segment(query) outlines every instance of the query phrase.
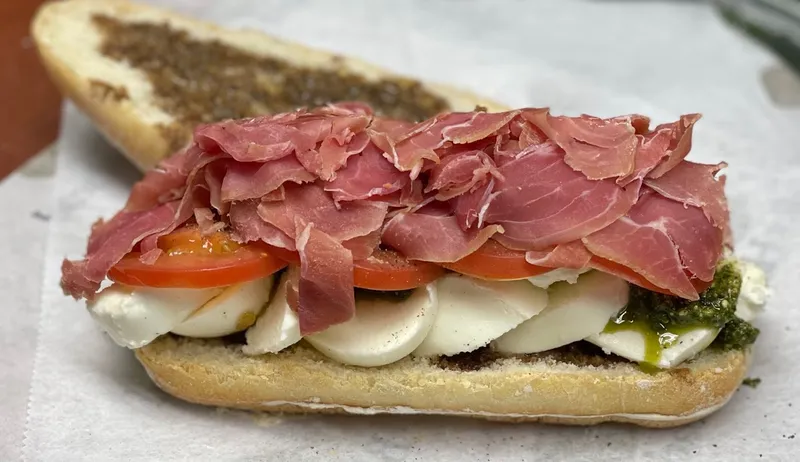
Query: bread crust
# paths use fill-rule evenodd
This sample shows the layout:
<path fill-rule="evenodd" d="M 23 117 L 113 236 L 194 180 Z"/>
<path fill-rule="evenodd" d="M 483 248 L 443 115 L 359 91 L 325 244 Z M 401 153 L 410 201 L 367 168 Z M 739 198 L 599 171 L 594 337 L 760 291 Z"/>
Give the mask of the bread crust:
<path fill-rule="evenodd" d="M 478 370 L 467 371 L 444 368 L 434 360 L 410 357 L 384 367 L 362 368 L 343 365 L 326 358 L 312 348 L 301 343 L 276 355 L 244 356 L 239 345 L 227 345 L 219 340 L 202 340 L 171 336 L 165 336 L 134 352 L 156 384 L 169 394 L 187 401 L 206 405 L 275 412 L 374 414 L 448 414 L 512 422 L 536 421 L 572 425 L 591 425 L 607 422 L 631 423 L 647 427 L 671 427 L 689 423 L 712 413 L 727 402 L 743 379 L 749 363 L 749 354 L 739 351 L 718 352 L 708 351 L 677 368 L 650 374 L 641 371 L 635 364 L 626 362 L 611 363 L 600 367 L 573 364 L 545 355 L 522 359 L 508 358 L 499 360 Z"/>
<path fill-rule="evenodd" d="M 187 31 L 190 36 L 202 39 L 216 39 L 228 45 L 251 53 L 280 58 L 301 66 L 316 68 L 336 67 L 345 69 L 372 80 L 402 76 L 352 57 L 342 56 L 279 39 L 257 31 L 227 29 L 213 24 L 192 19 L 156 7 L 119 0 L 70 0 L 45 3 L 38 11 L 32 22 L 32 35 L 42 61 L 50 76 L 64 95 L 73 101 L 89 116 L 104 135 L 141 170 L 146 170 L 171 153 L 165 129 L 176 120 L 160 108 L 154 98 L 152 88 L 144 73 L 125 64 L 105 57 L 99 51 L 102 35 L 91 20 L 94 14 L 100 13 L 125 21 L 167 23 L 173 28 Z M 473 110 L 477 104 L 494 111 L 508 109 L 501 104 L 449 86 L 424 82 L 423 86 L 432 93 L 444 98 L 454 110 Z M 123 91 L 128 96 L 123 98 L 109 97 L 108 92 L 98 90 L 98 86 Z"/>

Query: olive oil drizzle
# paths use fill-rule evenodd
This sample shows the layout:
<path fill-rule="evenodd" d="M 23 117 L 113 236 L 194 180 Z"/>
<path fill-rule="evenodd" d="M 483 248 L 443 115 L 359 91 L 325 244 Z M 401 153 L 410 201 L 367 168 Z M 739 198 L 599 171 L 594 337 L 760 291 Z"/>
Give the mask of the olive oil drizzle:
<path fill-rule="evenodd" d="M 636 331 L 643 337 L 645 349 L 644 359 L 640 364 L 643 370 L 650 372 L 658 370 L 657 366 L 664 350 L 678 342 L 682 335 L 700 328 L 718 329 L 722 331 L 714 345 L 723 349 L 742 348 L 752 343 L 758 335 L 758 330 L 735 316 L 735 309 L 741 288 L 742 278 L 736 261 L 724 261 L 718 266 L 714 281 L 710 287 L 702 293 L 698 301 L 689 301 L 676 297 L 657 293 L 632 285 L 629 302 L 605 327 L 602 333 L 612 333 L 624 331 Z"/>

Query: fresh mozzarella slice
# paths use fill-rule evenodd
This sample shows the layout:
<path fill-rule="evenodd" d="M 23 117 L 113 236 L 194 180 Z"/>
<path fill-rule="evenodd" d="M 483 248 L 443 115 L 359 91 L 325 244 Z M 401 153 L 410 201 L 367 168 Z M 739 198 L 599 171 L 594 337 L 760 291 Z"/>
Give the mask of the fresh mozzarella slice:
<path fill-rule="evenodd" d="M 649 348 L 659 348 L 654 354 L 654 358 L 650 358 L 646 336 L 655 339 L 659 335 L 654 332 L 643 333 L 638 330 L 622 330 L 607 333 L 603 332 L 590 336 L 586 340 L 602 348 L 607 354 L 612 353 L 637 362 L 645 362 L 660 368 L 671 368 L 693 357 L 710 345 L 719 333 L 719 329 L 713 328 L 698 328 L 673 337 L 668 347 L 661 349 L 657 343 Z"/>
<path fill-rule="evenodd" d="M 619 312 L 628 303 L 629 289 L 628 283 L 617 277 L 597 271 L 582 275 L 575 283 L 560 282 L 553 285 L 548 291 L 549 296 L 547 306 L 543 311 L 497 339 L 493 344 L 494 348 L 500 352 L 513 354 L 542 352 L 581 340 L 604 329 L 610 318 Z"/>
<path fill-rule="evenodd" d="M 472 351 L 485 345 L 539 313 L 545 308 L 548 298 L 546 291 L 533 286 L 525 280 L 511 281 L 486 281 L 453 274 L 440 278 L 437 282 L 439 294 L 439 312 L 432 328 L 423 342 L 412 354 L 416 356 L 452 355 Z"/>
<path fill-rule="evenodd" d="M 207 302 L 183 322 L 174 328 L 171 332 L 188 337 L 207 338 L 220 337 L 244 330 L 252 325 L 269 300 L 273 282 L 273 276 L 225 287 L 222 292 Z"/>
<path fill-rule="evenodd" d="M 115 284 L 101 291 L 87 306 L 91 315 L 118 345 L 130 348 L 139 348 L 153 341 L 157 337 L 170 331 L 186 319 L 196 310 L 216 295 L 220 293 L 221 289 L 185 289 L 149 288 L 143 287 L 134 289 Z"/>
<path fill-rule="evenodd" d="M 421 344 L 428 334 L 435 320 L 437 311 L 437 289 L 435 284 L 429 284 L 414 290 L 407 300 L 397 301 L 381 297 L 356 298 L 356 316 L 345 323 L 332 326 L 322 332 L 306 337 L 307 341 L 326 356 L 346 364 L 367 367 L 380 366 L 392 363 L 406 356 Z"/>
<path fill-rule="evenodd" d="M 246 333 L 246 344 L 242 350 L 245 355 L 258 355 L 268 353 L 276 353 L 298 342 L 302 337 L 300 333 L 298 317 L 288 304 L 286 296 L 286 285 L 288 281 L 286 274 L 278 282 L 278 289 L 265 311 L 258 318 L 254 326 L 250 327 Z"/>
<path fill-rule="evenodd" d="M 739 261 L 739 267 L 742 277 L 742 283 L 739 297 L 737 301 L 736 311 L 736 315 L 745 321 L 749 322 L 762 312 L 769 296 L 769 290 L 766 284 L 766 276 L 763 270 L 756 265 L 748 262 Z"/>
<path fill-rule="evenodd" d="M 580 275 L 590 270 L 590 268 L 575 269 L 567 268 L 559 268 L 542 274 L 528 278 L 527 278 L 530 283 L 541 288 L 546 289 L 551 285 L 557 282 L 564 281 L 574 285 L 577 282 Z"/>

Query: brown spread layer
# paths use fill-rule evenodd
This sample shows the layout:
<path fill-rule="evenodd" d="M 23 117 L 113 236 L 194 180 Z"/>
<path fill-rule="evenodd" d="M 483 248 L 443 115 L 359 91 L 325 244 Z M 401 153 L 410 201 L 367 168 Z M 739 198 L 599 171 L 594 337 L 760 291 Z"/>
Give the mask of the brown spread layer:
<path fill-rule="evenodd" d="M 542 353 L 514 355 L 514 357 L 524 362 L 533 362 L 550 359 L 557 362 L 572 364 L 578 366 L 590 366 L 601 367 L 611 364 L 630 361 L 616 355 L 604 353 L 601 348 L 587 342 L 576 342 Z M 498 360 L 509 357 L 493 351 L 487 346 L 474 351 L 451 356 L 442 356 L 437 359 L 437 364 L 440 368 L 463 371 L 476 371 L 489 366 Z"/>
<path fill-rule="evenodd" d="M 277 58 L 257 55 L 222 43 L 216 40 L 206 41 L 193 38 L 185 31 L 175 29 L 166 24 L 125 22 L 103 15 L 95 15 L 92 20 L 102 33 L 101 53 L 112 59 L 124 62 L 145 73 L 153 87 L 157 104 L 178 121 L 170 127 L 164 127 L 164 133 L 170 140 L 172 149 L 183 147 L 193 126 L 219 120 L 290 111 L 303 106 L 317 106 L 336 101 L 360 101 L 370 104 L 379 115 L 412 121 L 423 120 L 448 109 L 448 103 L 442 98 L 429 92 L 416 80 L 396 78 L 371 81 L 335 65 L 329 69 L 317 69 L 298 66 Z"/>
<path fill-rule="evenodd" d="M 543 360 L 551 360 L 555 362 L 575 365 L 581 367 L 590 366 L 601 367 L 619 363 L 630 363 L 630 361 L 617 355 L 604 353 L 600 347 L 584 341 L 579 341 L 546 352 L 530 354 L 512 355 L 523 362 L 535 362 Z M 443 369 L 462 371 L 477 371 L 487 367 L 491 367 L 496 361 L 510 357 L 493 351 L 487 346 L 474 351 L 451 356 L 441 356 L 431 360 L 434 364 Z M 220 338 L 224 345 L 243 345 L 247 342 L 243 331 Z"/>

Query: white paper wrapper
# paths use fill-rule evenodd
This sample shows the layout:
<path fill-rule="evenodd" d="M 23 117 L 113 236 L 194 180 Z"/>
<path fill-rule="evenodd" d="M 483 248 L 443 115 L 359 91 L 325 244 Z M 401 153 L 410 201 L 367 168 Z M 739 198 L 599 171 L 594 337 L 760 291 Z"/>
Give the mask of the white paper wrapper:
<path fill-rule="evenodd" d="M 11 213 L 0 214 L 0 254 L 4 263 L 0 286 L 2 297 L 2 316 L 6 322 L 0 323 L 0 369 L 4 372 L 0 384 L 0 460 L 19 460 L 27 407 L 39 315 L 41 280 L 44 255 L 44 248 L 51 212 L 51 192 L 53 184 L 53 165 L 55 150 L 48 149 L 0 183 L 0 200 L 10 205 Z"/>
<path fill-rule="evenodd" d="M 785 114 L 775 113 L 753 87 L 753 70 L 736 82 L 748 90 L 748 109 L 738 104 L 722 105 L 722 99 L 701 97 L 729 84 L 712 87 L 701 77 L 703 88 L 690 87 L 692 79 L 682 81 L 695 95 L 698 108 L 674 100 L 658 105 L 636 96 L 621 96 L 628 85 L 590 86 L 586 74 L 579 77 L 544 63 L 556 54 L 541 27 L 563 39 L 559 21 L 590 27 L 589 19 L 574 15 L 576 8 L 527 10 L 518 3 L 500 8 L 492 4 L 393 4 L 309 2 L 320 8 L 313 11 L 289 2 L 272 1 L 249 8 L 216 5 L 203 9 L 184 1 L 183 8 L 219 21 L 264 28 L 283 36 L 350 53 L 417 76 L 463 85 L 514 106 L 551 105 L 556 113 L 589 113 L 605 116 L 639 111 L 652 117 L 656 123 L 672 120 L 682 111 L 705 110 L 706 118 L 697 125 L 692 160 L 729 162 L 728 192 L 738 253 L 765 266 L 775 294 L 765 315 L 756 322 L 762 329 L 751 374 L 764 380 L 757 390 L 742 388 L 726 408 L 698 424 L 664 432 L 617 426 L 578 428 L 496 424 L 455 418 L 402 416 L 392 417 L 259 417 L 248 413 L 216 410 L 182 403 L 155 389 L 131 353 L 112 344 L 91 321 L 81 304 L 63 296 L 58 286 L 60 259 L 81 256 L 90 225 L 100 216 L 109 216 L 122 205 L 138 173 L 110 150 L 84 117 L 71 108 L 66 112 L 58 162 L 54 211 L 48 243 L 37 356 L 30 399 L 24 453 L 28 460 L 347 460 L 636 460 L 697 458 L 701 460 L 791 460 L 800 450 L 800 424 L 799 343 L 800 311 L 794 309 L 798 298 L 800 198 L 800 168 L 794 136 L 781 129 L 789 126 Z M 588 33 L 583 41 L 564 45 L 577 72 L 583 59 L 590 70 L 604 68 L 593 56 L 610 44 L 637 59 L 654 59 L 635 38 L 617 31 L 618 36 L 596 39 Z M 655 6 L 634 14 L 614 4 L 605 18 L 620 27 L 653 34 L 654 19 L 670 21 L 666 6 Z M 647 65 L 628 62 L 631 82 L 650 79 Z M 584 5 L 597 22 L 603 8 Z M 753 50 L 753 62 L 768 59 Z M 727 47 L 742 46 L 741 42 L 728 42 Z M 650 19 L 650 29 L 639 23 Z M 635 55 L 627 47 L 639 47 Z"/>

